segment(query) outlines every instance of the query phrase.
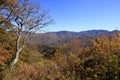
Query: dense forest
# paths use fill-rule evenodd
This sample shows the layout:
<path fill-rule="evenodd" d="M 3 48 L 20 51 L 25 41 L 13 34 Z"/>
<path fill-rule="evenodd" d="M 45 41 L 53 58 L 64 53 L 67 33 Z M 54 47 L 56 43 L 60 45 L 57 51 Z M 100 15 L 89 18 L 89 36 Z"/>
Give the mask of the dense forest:
<path fill-rule="evenodd" d="M 119 80 L 120 78 L 120 42 L 120 37 L 119 33 L 115 34 L 111 34 L 110 36 L 102 36 L 91 39 L 90 38 L 91 45 L 82 46 L 85 44 L 82 44 L 80 40 L 75 39 L 63 45 L 58 46 L 54 46 L 39 44 L 30 45 L 29 43 L 27 44 L 20 54 L 20 58 L 18 62 L 12 70 L 10 70 L 4 65 L 8 64 L 9 60 L 14 52 L 15 52 L 15 34 L 11 32 L 9 32 L 2 28 L 0 28 L 0 78 L 4 80 L 18 80 L 16 79 L 20 80 L 24 79 L 25 80 L 64 80 L 68 79 L 69 80 Z"/>
<path fill-rule="evenodd" d="M 102 34 L 104 33 L 99 32 L 100 35 L 94 36 L 93 32 L 90 37 L 83 35 L 81 35 L 83 37 L 70 37 L 63 35 L 67 32 L 61 33 L 60 31 L 60 35 L 64 37 L 66 39 L 57 40 L 56 45 L 53 45 L 53 43 L 57 38 L 54 37 L 54 41 L 52 41 L 52 44 L 46 45 L 48 44 L 41 43 L 38 41 L 43 39 L 39 36 L 40 40 L 39 38 L 35 43 L 31 41 L 28 35 L 39 35 L 33 32 L 44 27 L 48 25 L 52 20 L 50 17 L 48 17 L 46 12 L 42 11 L 41 12 L 41 13 L 37 15 L 37 10 L 38 12 L 39 7 L 36 7 L 36 9 L 33 8 L 37 5 L 33 5 L 29 4 L 29 0 L 1 0 L 0 3 L 0 80 L 119 80 L 120 78 L 120 32 L 118 31 L 114 33 L 114 32 L 108 35 Z M 80 34 L 79 34 L 74 33 L 73 36 L 75 35 L 79 36 Z M 52 40 L 48 40 L 50 44 Z M 32 38 L 37 39 L 34 37 L 30 37 Z M 63 42 L 61 43 L 59 45 L 59 42 Z M 51 33 L 46 33 L 49 34 Z"/>

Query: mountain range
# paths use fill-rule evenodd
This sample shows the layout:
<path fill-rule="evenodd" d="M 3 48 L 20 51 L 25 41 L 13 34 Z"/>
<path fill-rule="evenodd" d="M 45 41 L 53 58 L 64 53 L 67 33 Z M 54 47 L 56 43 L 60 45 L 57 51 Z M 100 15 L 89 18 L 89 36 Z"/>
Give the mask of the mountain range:
<path fill-rule="evenodd" d="M 115 34 L 119 32 L 118 30 L 111 31 L 103 30 L 87 30 L 89 31 L 74 32 L 70 31 L 66 31 L 52 32 L 43 33 L 39 34 L 35 34 L 35 33 L 31 35 L 28 39 L 28 42 L 32 44 L 40 44 L 55 45 L 59 45 L 64 44 L 74 39 L 77 39 L 83 41 L 88 41 L 92 38 L 99 37 L 103 35 L 108 36 L 112 34 Z"/>

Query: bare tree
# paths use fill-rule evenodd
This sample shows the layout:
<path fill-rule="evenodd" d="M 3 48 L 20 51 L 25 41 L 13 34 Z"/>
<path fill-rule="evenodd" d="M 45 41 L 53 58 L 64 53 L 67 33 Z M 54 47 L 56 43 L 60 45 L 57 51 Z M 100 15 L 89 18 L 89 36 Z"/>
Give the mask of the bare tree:
<path fill-rule="evenodd" d="M 24 47 L 26 42 L 27 37 L 30 35 L 30 32 L 33 32 L 46 26 L 50 23 L 51 23 L 52 19 L 47 15 L 47 12 L 42 9 L 39 5 L 40 4 L 32 4 L 34 3 L 30 4 L 32 3 L 28 0 L 17 0 L 16 3 L 17 1 L 17 5 L 15 6 L 9 6 L 10 10 L 9 9 L 6 13 L 8 14 L 3 14 L 2 16 L 4 16 L 6 18 L 4 22 L 5 22 L 9 29 L 11 31 L 16 33 L 16 51 L 13 57 L 12 56 L 12 61 L 10 63 L 11 68 L 17 63 L 19 56 L 19 54 Z M 21 34 L 24 32 L 24 35 Z M 5 13 L 4 10 L 3 12 Z M 7 15 L 7 17 L 5 16 Z"/>

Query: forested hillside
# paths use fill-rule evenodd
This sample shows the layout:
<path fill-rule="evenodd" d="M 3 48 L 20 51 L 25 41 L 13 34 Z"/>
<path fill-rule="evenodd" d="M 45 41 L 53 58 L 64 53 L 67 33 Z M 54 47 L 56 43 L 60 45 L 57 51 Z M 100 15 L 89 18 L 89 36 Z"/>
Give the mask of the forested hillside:
<path fill-rule="evenodd" d="M 37 43 L 41 44 L 54 45 L 62 45 L 67 43 L 71 41 L 72 40 L 77 39 L 83 42 L 87 40 L 89 41 L 90 39 L 99 37 L 105 35 L 106 36 L 110 36 L 112 34 L 116 34 L 120 32 L 117 30 L 112 31 L 102 30 L 90 30 L 88 31 L 75 32 L 65 31 L 53 32 L 49 32 L 38 34 L 32 34 L 28 39 L 28 43 L 35 44 L 39 44 Z M 24 36 L 24 33 L 23 34 Z"/>
<path fill-rule="evenodd" d="M 61 32 L 50 32 L 41 34 L 37 34 L 43 30 L 41 29 L 47 26 L 54 21 L 53 20 L 48 14 L 48 10 L 47 12 L 40 4 L 35 2 L 31 0 L 0 0 L 0 80 L 120 80 L 120 31 L 116 30 L 114 31 L 98 30 L 94 30 L 79 32 L 59 31 Z M 72 10 L 74 9 L 69 9 Z"/>
<path fill-rule="evenodd" d="M 4 29 L 0 28 L 0 63 L 1 67 L 0 71 L 0 78 L 4 80 L 15 80 L 19 79 L 30 80 L 67 80 L 65 79 L 74 80 L 85 80 L 83 79 L 90 80 L 92 79 L 97 80 L 119 80 L 120 76 L 120 42 L 120 37 L 119 33 L 115 34 L 111 34 L 110 36 L 104 36 L 106 35 L 101 36 L 98 38 L 93 38 L 91 41 L 91 45 L 83 46 L 84 45 L 80 40 L 76 39 L 71 40 L 69 43 L 63 45 L 57 46 L 44 45 L 38 44 L 33 45 L 28 44 L 20 54 L 21 54 L 19 61 L 15 67 L 11 70 L 9 71 L 5 66 L 5 65 L 14 52 L 14 48 L 15 44 L 14 39 L 15 41 L 15 37 L 14 33 L 9 32 Z M 10 34 L 12 35 L 7 35 Z"/>

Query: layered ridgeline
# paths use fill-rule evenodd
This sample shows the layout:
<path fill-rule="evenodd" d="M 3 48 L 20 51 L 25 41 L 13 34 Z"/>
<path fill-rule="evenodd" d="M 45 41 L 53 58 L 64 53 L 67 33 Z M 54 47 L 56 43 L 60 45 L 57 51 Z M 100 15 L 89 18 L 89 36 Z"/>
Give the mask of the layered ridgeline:
<path fill-rule="evenodd" d="M 35 34 L 33 33 L 28 40 L 29 40 L 29 45 L 26 45 L 24 49 L 22 50 L 19 61 L 12 70 L 9 71 L 8 68 L 6 68 L 5 64 L 9 64 L 9 60 L 14 53 L 15 51 L 15 47 L 16 43 L 15 42 L 16 38 L 14 33 L 6 31 L 5 29 L 0 29 L 0 80 L 22 80 L 20 79 L 29 80 L 67 80 L 65 79 L 72 80 L 119 80 L 120 78 L 120 50 L 120 34 L 116 34 L 120 31 L 113 31 L 95 30 L 79 32 L 69 32 L 65 31 L 57 32 L 52 32 L 40 34 Z M 57 46 L 48 46 L 50 45 L 59 45 Z M 42 44 L 50 44 L 48 45 L 40 45 Z M 26 32 L 23 32 L 23 37 L 25 33 Z M 31 45 L 31 44 L 35 44 L 36 45 Z"/>
<path fill-rule="evenodd" d="M 77 39 L 83 42 L 86 41 L 84 42 L 89 41 L 91 41 L 89 40 L 97 37 L 106 36 L 110 36 L 110 35 L 119 33 L 119 31 L 117 30 L 112 31 L 102 30 L 90 30 L 88 31 L 76 32 L 64 31 L 54 32 L 50 32 L 39 34 L 32 34 L 28 39 L 28 41 L 31 45 L 31 43 L 34 44 L 40 44 L 55 45 L 61 45 L 69 42 L 74 39 Z"/>

